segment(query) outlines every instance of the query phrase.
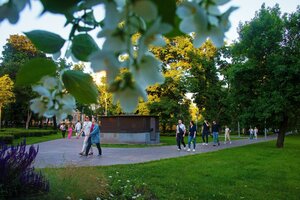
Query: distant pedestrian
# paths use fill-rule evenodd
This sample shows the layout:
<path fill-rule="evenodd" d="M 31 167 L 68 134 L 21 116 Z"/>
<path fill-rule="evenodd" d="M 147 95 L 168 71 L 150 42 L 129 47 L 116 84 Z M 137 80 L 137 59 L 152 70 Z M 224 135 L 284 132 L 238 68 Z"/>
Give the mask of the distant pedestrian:
<path fill-rule="evenodd" d="M 184 147 L 184 151 L 186 148 L 186 144 L 185 146 L 184 138 L 186 131 L 185 125 L 183 124 L 181 120 L 178 120 L 178 125 L 176 127 L 176 138 L 178 149 L 179 150 L 181 150 L 181 145 L 182 143 Z"/>
<path fill-rule="evenodd" d="M 253 131 L 254 137 L 257 141 L 258 129 L 256 126 Z"/>
<path fill-rule="evenodd" d="M 76 124 L 75 125 L 75 129 L 77 140 L 78 138 L 79 133 L 80 135 L 81 128 L 81 124 L 79 120 L 78 120 Z"/>
<path fill-rule="evenodd" d="M 231 145 L 230 132 L 231 132 L 227 125 L 225 125 L 225 139 L 224 144 L 228 143 L 227 142 L 227 138 L 228 140 Z"/>
<path fill-rule="evenodd" d="M 102 152 L 100 144 L 100 128 L 95 119 L 93 117 L 92 119 L 92 125 L 94 125 L 92 130 L 90 134 L 90 136 L 88 140 L 88 144 L 87 146 L 85 155 L 87 156 L 92 144 L 96 144 L 98 151 L 98 155 L 101 156 L 102 154 Z"/>
<path fill-rule="evenodd" d="M 68 126 L 68 139 L 71 139 L 73 131 L 73 127 L 72 123 L 69 123 Z"/>
<path fill-rule="evenodd" d="M 66 130 L 66 125 L 64 121 L 60 126 L 60 129 L 62 133 L 62 137 L 65 138 Z"/>
<path fill-rule="evenodd" d="M 188 150 L 186 151 L 190 151 L 191 149 L 191 142 L 193 142 L 193 151 L 195 151 L 196 143 L 196 126 L 193 121 L 190 121 L 189 131 L 188 142 Z"/>
<path fill-rule="evenodd" d="M 218 135 L 219 137 L 219 125 L 215 122 L 217 121 L 213 121 L 212 128 L 213 138 L 213 142 L 214 142 L 213 146 L 216 146 L 218 143 L 218 147 L 220 144 L 219 139 Z"/>
<path fill-rule="evenodd" d="M 250 127 L 249 131 L 250 139 L 251 141 L 253 138 L 254 132 L 253 128 Z"/>
<path fill-rule="evenodd" d="M 208 138 L 209 130 L 210 126 L 207 120 L 204 120 L 204 122 L 202 128 L 202 135 L 203 145 L 208 145 Z"/>

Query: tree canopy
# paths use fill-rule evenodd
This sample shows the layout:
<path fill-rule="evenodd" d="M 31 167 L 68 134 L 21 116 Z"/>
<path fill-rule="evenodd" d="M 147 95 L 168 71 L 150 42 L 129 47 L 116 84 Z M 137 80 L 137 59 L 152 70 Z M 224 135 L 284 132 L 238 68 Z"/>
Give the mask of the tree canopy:
<path fill-rule="evenodd" d="M 239 40 L 232 46 L 232 58 L 233 62 L 228 71 L 231 93 L 234 104 L 238 109 L 236 110 L 239 114 L 239 118 L 243 121 L 244 125 L 251 126 L 259 126 L 262 130 L 266 123 L 270 127 L 276 127 L 280 129 L 280 133 L 277 142 L 277 147 L 283 147 L 284 137 L 285 133 L 296 128 L 296 123 L 299 118 L 300 92 L 300 88 L 299 42 L 290 39 L 299 37 L 299 32 L 294 30 L 300 27 L 295 21 L 300 19 L 299 7 L 296 13 L 282 16 L 278 5 L 272 8 L 266 8 L 263 4 L 261 8 L 251 21 L 241 25 L 239 32 Z"/>
<path fill-rule="evenodd" d="M 5 76 L 0 77 L 0 127 L 1 129 L 2 121 L 2 107 L 5 106 L 5 105 L 15 101 L 15 96 L 13 92 L 13 88 L 14 84 L 12 80 L 10 79 L 8 75 L 3 75 Z"/>

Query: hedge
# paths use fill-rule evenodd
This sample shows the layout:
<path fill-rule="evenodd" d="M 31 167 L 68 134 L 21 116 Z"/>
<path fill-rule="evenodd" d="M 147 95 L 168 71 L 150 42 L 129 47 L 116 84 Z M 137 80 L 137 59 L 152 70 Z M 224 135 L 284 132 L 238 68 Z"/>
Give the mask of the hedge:
<path fill-rule="evenodd" d="M 7 144 L 11 144 L 13 141 L 13 139 L 16 139 L 24 137 L 39 137 L 47 135 L 55 134 L 58 132 L 55 130 L 28 130 L 16 129 L 12 130 L 8 129 L 6 130 L 1 130 L 0 135 L 0 142 L 3 142 Z"/>
<path fill-rule="evenodd" d="M 12 135 L 0 135 L 0 143 L 11 144 L 13 143 L 14 136 Z"/>

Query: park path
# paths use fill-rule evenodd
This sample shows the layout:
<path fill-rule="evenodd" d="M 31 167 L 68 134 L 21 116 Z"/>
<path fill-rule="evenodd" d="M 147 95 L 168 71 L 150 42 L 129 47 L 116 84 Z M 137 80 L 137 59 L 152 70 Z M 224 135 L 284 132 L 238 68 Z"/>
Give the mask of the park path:
<path fill-rule="evenodd" d="M 38 144 L 34 144 L 34 146 L 39 146 L 39 151 L 34 164 L 35 168 L 62 167 L 70 165 L 79 166 L 101 166 L 122 164 L 140 163 L 169 158 L 172 158 L 216 151 L 224 149 L 247 145 L 255 143 L 263 142 L 276 139 L 271 136 L 266 139 L 260 138 L 256 140 L 242 139 L 232 141 L 232 144 L 223 144 L 223 141 L 220 146 L 213 146 L 212 142 L 207 145 L 197 144 L 195 152 L 188 152 L 184 150 L 178 151 L 176 145 L 168 146 L 162 146 L 139 148 L 102 148 L 102 156 L 97 156 L 97 149 L 93 147 L 94 152 L 96 152 L 96 155 L 85 157 L 78 154 L 80 151 L 82 146 L 83 138 L 78 139 L 74 138 L 70 139 L 61 139 L 44 142 Z"/>

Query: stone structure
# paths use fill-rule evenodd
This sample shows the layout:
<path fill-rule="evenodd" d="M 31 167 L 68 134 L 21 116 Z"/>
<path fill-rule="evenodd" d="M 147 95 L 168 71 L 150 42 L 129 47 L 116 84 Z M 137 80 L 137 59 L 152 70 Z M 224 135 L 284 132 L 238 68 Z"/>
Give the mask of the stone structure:
<path fill-rule="evenodd" d="M 146 144 L 156 144 L 160 142 L 159 127 L 159 120 L 157 116 L 137 116 L 134 115 L 130 116 L 100 116 L 99 119 L 101 122 L 101 142 L 106 143 L 130 143 L 135 144 L 139 143 Z"/>

